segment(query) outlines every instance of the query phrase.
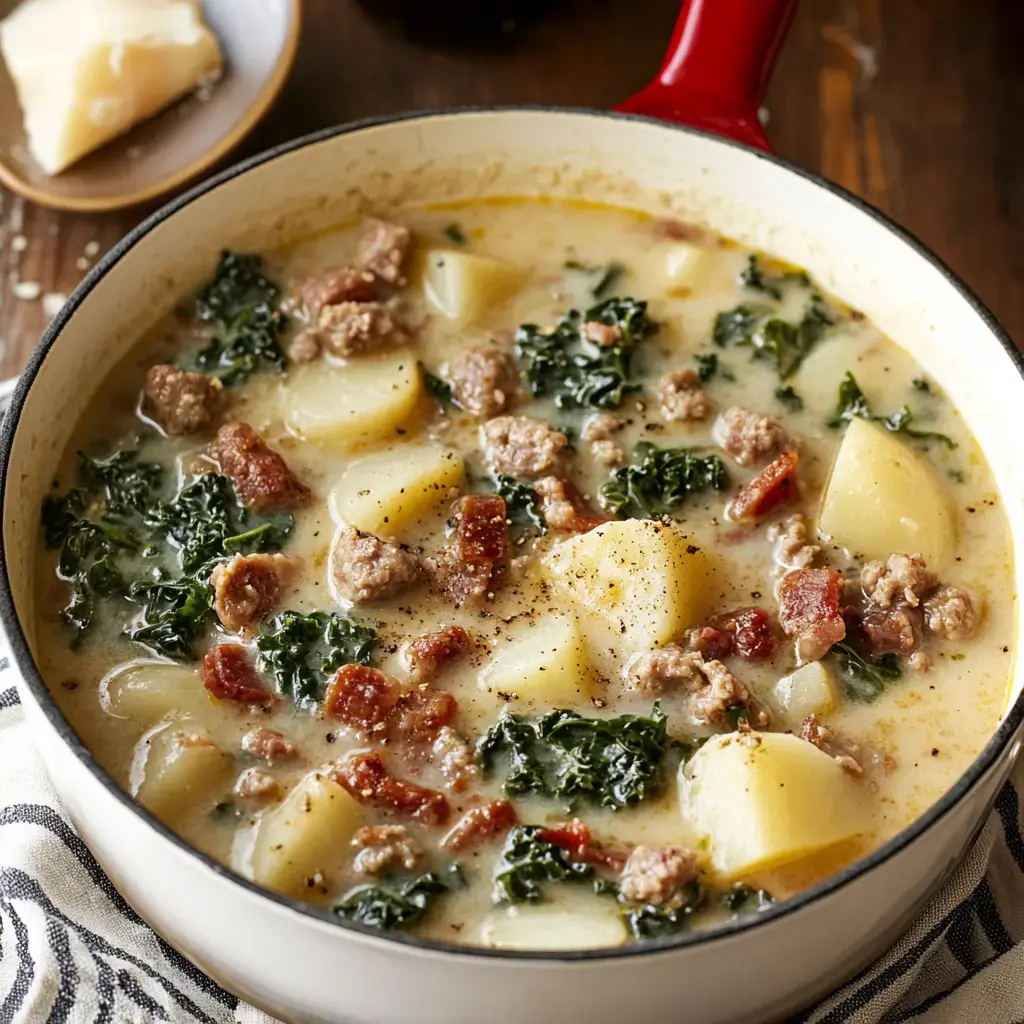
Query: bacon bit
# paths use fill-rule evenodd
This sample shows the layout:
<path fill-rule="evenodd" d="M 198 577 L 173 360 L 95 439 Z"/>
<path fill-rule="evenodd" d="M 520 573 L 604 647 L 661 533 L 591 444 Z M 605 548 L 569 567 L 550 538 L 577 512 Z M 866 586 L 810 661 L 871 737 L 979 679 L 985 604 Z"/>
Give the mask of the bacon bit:
<path fill-rule="evenodd" d="M 254 664 L 245 648 L 238 644 L 222 643 L 209 648 L 205 656 L 199 673 L 205 687 L 215 698 L 234 701 L 242 704 L 268 706 L 276 703 L 277 697 L 265 689 L 259 678 Z"/>
<path fill-rule="evenodd" d="M 797 473 L 798 455 L 793 450 L 783 453 L 760 472 L 756 477 L 741 488 L 729 505 L 728 514 L 730 518 L 737 521 L 758 519 L 791 500 L 798 495 Z"/>
<path fill-rule="evenodd" d="M 589 827 L 578 818 L 574 818 L 571 822 L 543 829 L 538 834 L 538 838 L 551 843 L 566 852 L 570 860 L 598 865 L 619 872 L 628 858 L 628 851 L 603 850 L 600 843 L 593 840 Z"/>
<path fill-rule="evenodd" d="M 341 666 L 328 685 L 322 707 L 325 716 L 359 729 L 369 730 L 385 722 L 393 712 L 399 699 L 399 685 L 397 681 L 380 670 L 360 664 L 348 664 Z"/>
<path fill-rule="evenodd" d="M 601 347 L 611 347 L 621 343 L 623 339 L 622 330 L 618 325 L 607 325 L 598 321 L 588 321 L 583 324 L 583 334 L 587 340 Z"/>
<path fill-rule="evenodd" d="M 463 497 L 459 503 L 458 524 L 455 544 L 457 557 L 464 563 L 474 565 L 497 562 L 506 556 L 508 543 L 508 526 L 506 520 L 506 506 L 503 498 L 493 495 L 481 495 L 471 494 Z"/>
<path fill-rule="evenodd" d="M 542 511 L 547 525 L 553 530 L 572 533 L 585 533 L 609 521 L 609 517 L 590 508 L 574 485 L 563 477 L 549 476 L 537 481 L 535 488 L 542 501 Z"/>
<path fill-rule="evenodd" d="M 438 631 L 425 634 L 412 642 L 408 647 L 406 653 L 411 679 L 417 683 L 423 683 L 435 677 L 444 665 L 465 655 L 472 646 L 471 638 L 465 629 L 456 625 L 448 625 Z"/>
<path fill-rule="evenodd" d="M 263 727 L 259 727 L 250 731 L 243 736 L 241 742 L 241 749 L 250 756 L 264 759 L 268 764 L 272 764 L 277 760 L 287 759 L 296 756 L 296 748 L 280 731 Z"/>
<path fill-rule="evenodd" d="M 779 585 L 779 604 L 781 625 L 786 634 L 795 638 L 798 656 L 803 663 L 818 660 L 837 642 L 846 636 L 846 627 L 840 608 L 843 584 L 843 576 L 832 567 L 799 569 L 786 573 Z"/>
<path fill-rule="evenodd" d="M 398 699 L 391 722 L 390 733 L 396 740 L 415 745 L 432 743 L 441 729 L 452 722 L 457 710 L 457 702 L 451 692 L 424 686 L 406 692 Z"/>
<path fill-rule="evenodd" d="M 311 492 L 291 471 L 280 454 L 270 449 L 248 423 L 234 422 L 224 426 L 219 430 L 213 445 L 213 453 L 223 472 L 231 478 L 240 501 L 255 511 L 261 511 L 268 508 L 293 508 L 307 506 L 311 499 Z"/>
<path fill-rule="evenodd" d="M 486 841 L 506 832 L 518 822 L 518 816 L 512 803 L 504 800 L 498 800 L 471 809 L 464 814 L 443 839 L 442 846 L 449 850 L 458 851 Z"/>
<path fill-rule="evenodd" d="M 699 651 L 706 660 L 721 660 L 731 657 L 739 657 L 749 660 L 760 660 L 768 658 L 774 653 L 776 640 L 768 613 L 764 609 L 755 606 L 716 616 L 709 624 L 686 631 L 684 637 L 687 648 L 692 651 Z"/>
<path fill-rule="evenodd" d="M 889 653 L 908 654 L 914 650 L 923 625 L 923 615 L 920 609 L 906 606 L 896 606 L 886 609 L 868 605 L 861 614 L 857 622 L 866 646 L 874 653 Z"/>
<path fill-rule="evenodd" d="M 687 630 L 684 634 L 684 643 L 689 651 L 699 652 L 705 660 L 723 660 L 734 655 L 734 635 L 722 629 L 711 625 L 705 625 Z"/>
<path fill-rule="evenodd" d="M 445 796 L 436 790 L 431 790 L 392 776 L 378 753 L 354 754 L 335 765 L 331 774 L 334 780 L 344 787 L 358 802 L 383 808 L 400 816 L 414 819 L 428 826 L 441 826 L 450 817 L 450 807 Z"/>

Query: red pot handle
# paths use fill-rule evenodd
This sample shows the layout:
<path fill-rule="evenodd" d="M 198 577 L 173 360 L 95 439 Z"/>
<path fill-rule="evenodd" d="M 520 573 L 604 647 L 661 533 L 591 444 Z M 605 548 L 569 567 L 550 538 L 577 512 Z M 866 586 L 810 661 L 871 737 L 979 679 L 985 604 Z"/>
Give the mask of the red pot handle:
<path fill-rule="evenodd" d="M 768 151 L 772 151 L 757 117 L 772 69 L 793 16 L 797 0 L 685 0 L 663 65 L 655 81 L 615 109 L 699 128 Z"/>

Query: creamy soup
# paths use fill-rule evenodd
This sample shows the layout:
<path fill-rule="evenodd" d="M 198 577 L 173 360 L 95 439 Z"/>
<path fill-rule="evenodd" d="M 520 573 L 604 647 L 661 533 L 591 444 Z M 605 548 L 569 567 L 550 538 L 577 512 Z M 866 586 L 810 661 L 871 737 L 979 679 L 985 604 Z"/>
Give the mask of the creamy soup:
<path fill-rule="evenodd" d="M 405 211 L 309 237 L 280 252 L 224 255 L 208 285 L 141 341 L 96 397 L 57 471 L 40 530 L 38 595 L 41 666 L 56 699 L 95 756 L 136 799 L 194 846 L 265 887 L 321 906 L 350 921 L 463 943 L 512 948 L 577 948 L 642 941 L 764 909 L 827 876 L 901 831 L 957 779 L 990 736 L 1002 713 L 1014 644 L 1010 536 L 990 470 L 955 407 L 904 351 L 796 268 L 692 226 L 621 210 L 553 202 L 507 201 Z"/>

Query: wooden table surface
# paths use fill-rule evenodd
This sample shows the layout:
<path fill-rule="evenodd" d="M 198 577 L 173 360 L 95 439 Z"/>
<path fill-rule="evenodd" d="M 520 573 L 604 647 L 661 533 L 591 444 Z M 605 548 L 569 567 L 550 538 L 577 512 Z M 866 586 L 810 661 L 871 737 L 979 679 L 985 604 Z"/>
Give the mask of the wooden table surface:
<path fill-rule="evenodd" d="M 1024 146 L 1019 137 L 1024 114 L 1024 4 L 1009 0 L 968 4 L 955 0 L 882 4 L 882 0 L 803 0 L 766 100 L 769 136 L 781 155 L 831 178 L 869 199 L 919 236 L 976 290 L 1015 338 L 1024 340 Z M 516 27 L 494 45 L 442 49 L 415 43 L 367 12 L 373 0 L 305 0 L 306 26 L 294 72 L 274 110 L 237 155 L 247 155 L 288 138 L 346 120 L 410 109 L 460 104 L 533 102 L 608 107 L 640 88 L 657 69 L 678 10 L 678 0 L 561 0 L 543 15 Z M 142 208 L 115 215 L 89 216 L 48 212 L 0 190 L 0 377 L 18 373 L 55 308 L 105 250 L 148 211 Z"/>

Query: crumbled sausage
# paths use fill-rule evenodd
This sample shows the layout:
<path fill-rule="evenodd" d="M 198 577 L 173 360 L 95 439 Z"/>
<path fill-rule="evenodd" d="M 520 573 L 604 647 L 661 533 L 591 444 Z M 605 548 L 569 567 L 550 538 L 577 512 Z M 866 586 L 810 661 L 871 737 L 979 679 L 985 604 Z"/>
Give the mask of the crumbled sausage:
<path fill-rule="evenodd" d="M 551 843 L 563 850 L 572 862 L 589 863 L 620 871 L 627 860 L 628 854 L 624 851 L 608 849 L 594 839 L 588 826 L 580 818 L 575 818 L 570 822 L 544 828 L 536 835 L 539 839 Z"/>
<path fill-rule="evenodd" d="M 470 651 L 472 644 L 470 636 L 463 627 L 455 625 L 448 625 L 437 631 L 424 634 L 409 644 L 405 653 L 411 681 L 415 683 L 424 683 L 436 677 L 444 666 L 463 657 Z"/>
<path fill-rule="evenodd" d="M 658 394 L 662 416 L 669 422 L 699 421 L 705 419 L 712 410 L 712 404 L 705 391 L 701 388 L 698 374 L 692 368 L 666 372 L 661 378 L 658 385 Z"/>
<path fill-rule="evenodd" d="M 798 494 L 797 474 L 798 456 L 796 452 L 788 451 L 776 458 L 755 477 L 741 488 L 729 504 L 728 515 L 734 521 L 755 520 L 792 501 Z"/>
<path fill-rule="evenodd" d="M 586 321 L 583 325 L 582 331 L 584 338 L 600 347 L 610 347 L 620 344 L 623 339 L 622 328 L 617 324 L 610 325 L 597 321 Z"/>
<path fill-rule="evenodd" d="M 506 411 L 514 402 L 520 386 L 519 372 L 510 353 L 500 347 L 492 346 L 474 346 L 459 353 L 449 364 L 447 375 L 452 387 L 453 395 L 459 407 L 473 415 L 487 418 L 494 417 Z"/>
<path fill-rule="evenodd" d="M 541 500 L 541 510 L 546 524 L 550 529 L 561 532 L 584 533 L 609 521 L 609 517 L 590 508 L 573 484 L 563 477 L 547 476 L 536 482 L 535 489 Z"/>
<path fill-rule="evenodd" d="M 716 616 L 710 623 L 684 631 L 683 642 L 688 650 L 698 652 L 707 660 L 726 658 L 736 656 L 749 660 L 761 660 L 773 655 L 775 647 L 775 636 L 768 613 L 763 609 L 755 606 Z"/>
<path fill-rule="evenodd" d="M 535 478 L 558 470 L 568 449 L 568 438 L 544 421 L 524 416 L 504 415 L 489 420 L 481 427 L 488 461 L 495 471 L 521 478 Z"/>
<path fill-rule="evenodd" d="M 492 839 L 505 833 L 517 823 L 518 817 L 513 804 L 505 800 L 496 800 L 471 809 L 462 816 L 443 839 L 442 846 L 449 851 L 460 851 Z"/>
<path fill-rule="evenodd" d="M 394 711 L 399 698 L 399 684 L 394 678 L 375 668 L 359 664 L 348 664 L 340 667 L 328 684 L 322 704 L 322 712 L 325 717 L 337 720 L 354 728 L 365 730 L 382 728 Z"/>
<path fill-rule="evenodd" d="M 284 796 L 285 788 L 281 781 L 272 775 L 259 769 L 251 767 L 242 772 L 235 784 L 235 792 L 240 796 L 249 800 L 271 802 L 279 800 Z"/>
<path fill-rule="evenodd" d="M 457 711 L 457 701 L 451 693 L 424 685 L 403 693 L 396 704 L 391 724 L 390 733 L 393 738 L 406 744 L 423 745 L 432 743 L 443 728 L 451 723 Z"/>
<path fill-rule="evenodd" d="M 712 625 L 707 624 L 686 630 L 683 636 L 683 642 L 688 652 L 697 652 L 706 660 L 722 660 L 734 654 L 734 637 L 731 633 Z"/>
<path fill-rule="evenodd" d="M 308 328 L 299 332 L 289 343 L 287 347 L 287 357 L 291 362 L 299 364 L 314 362 L 320 354 L 321 345 L 318 333 L 315 328 Z"/>
<path fill-rule="evenodd" d="M 311 501 L 311 492 L 297 478 L 288 467 L 281 455 L 271 450 L 247 422 L 234 422 L 224 426 L 219 430 L 213 446 L 213 453 L 223 472 L 231 478 L 238 498 L 247 506 L 258 512 L 271 508 L 293 508 L 306 506 Z"/>
<path fill-rule="evenodd" d="M 612 439 L 625 428 L 624 420 L 611 413 L 601 412 L 591 416 L 585 421 L 580 436 L 582 441 L 588 445 L 595 460 L 601 465 L 608 467 L 620 466 L 625 460 L 626 456 L 624 448 Z"/>
<path fill-rule="evenodd" d="M 922 616 L 918 609 L 903 605 L 891 607 L 887 609 L 868 604 L 860 614 L 858 621 L 865 645 L 873 653 L 910 653 L 915 647 L 921 630 Z"/>
<path fill-rule="evenodd" d="M 196 433 L 209 426 L 224 405 L 224 389 L 220 379 L 202 374 L 181 370 L 167 364 L 159 364 L 150 367 L 146 379 L 145 392 L 157 420 L 167 433 L 173 435 L 187 435 Z"/>
<path fill-rule="evenodd" d="M 241 747 L 243 751 L 253 757 L 265 760 L 268 764 L 272 764 L 276 761 L 289 759 L 296 755 L 296 748 L 279 730 L 262 727 L 257 727 L 244 735 L 241 741 Z"/>
<path fill-rule="evenodd" d="M 929 671 L 932 667 L 932 663 L 931 659 L 927 653 L 923 651 L 917 651 L 910 655 L 908 662 L 911 669 L 921 673 Z"/>
<path fill-rule="evenodd" d="M 392 285 L 403 286 L 406 282 L 404 269 L 412 242 L 410 231 L 404 226 L 368 217 L 363 223 L 357 250 L 357 261 L 359 268 Z"/>
<path fill-rule="evenodd" d="M 214 609 L 222 625 L 230 631 L 237 632 L 257 622 L 277 605 L 281 591 L 293 574 L 298 565 L 297 561 L 281 554 L 254 553 L 249 555 L 236 555 L 227 562 L 218 564 L 211 574 L 210 583 L 214 590 Z"/>
<path fill-rule="evenodd" d="M 864 772 L 861 747 L 857 744 L 841 737 L 820 723 L 815 715 L 811 714 L 804 720 L 801 730 L 801 737 L 834 759 L 849 774 L 860 777 Z"/>
<path fill-rule="evenodd" d="M 699 669 L 703 662 L 701 654 L 695 651 L 683 651 L 677 644 L 668 644 L 645 653 L 635 660 L 629 669 L 629 681 L 632 687 L 646 694 L 657 695 L 676 689 L 693 690 L 704 681 Z"/>
<path fill-rule="evenodd" d="M 808 542 L 808 527 L 802 515 L 794 514 L 781 522 L 772 524 L 767 530 L 767 540 L 773 544 L 773 559 L 776 564 L 786 569 L 810 568 L 820 552 L 822 547 Z"/>
<path fill-rule="evenodd" d="M 793 449 L 794 443 L 779 423 L 762 415 L 751 412 L 738 406 L 733 406 L 720 415 L 714 425 L 712 433 L 716 442 L 742 466 L 754 465 L 775 456 L 784 449 Z"/>
<path fill-rule="evenodd" d="M 345 524 L 340 527 L 334 539 L 331 562 L 333 579 L 339 594 L 347 600 L 357 604 L 378 600 L 392 595 L 405 586 L 416 582 L 421 576 L 420 560 L 406 545 L 365 532 Z"/>
<path fill-rule="evenodd" d="M 357 801 L 379 807 L 430 826 L 444 825 L 450 814 L 450 806 L 444 794 L 395 777 L 389 772 L 378 752 L 353 754 L 337 763 L 332 772 L 332 777 L 350 793 Z"/>
<path fill-rule="evenodd" d="M 970 635 L 978 625 L 979 617 L 971 597 L 966 591 L 952 586 L 942 586 L 924 602 L 924 611 L 926 623 L 930 630 L 940 636 L 950 640 L 961 640 Z"/>
<path fill-rule="evenodd" d="M 879 561 L 869 562 L 862 567 L 860 579 L 862 587 L 869 601 L 883 609 L 903 605 L 916 608 L 926 596 L 935 590 L 938 584 L 935 574 L 928 570 L 926 563 L 919 555 L 897 553 L 890 556 L 885 564 Z"/>
<path fill-rule="evenodd" d="M 766 708 L 759 704 L 747 688 L 722 662 L 715 660 L 704 662 L 702 658 L 699 669 L 706 683 L 695 693 L 691 708 L 692 717 L 697 723 L 717 725 L 725 722 L 728 712 L 745 710 L 747 725 L 763 729 L 770 724 L 770 716 Z"/>
<path fill-rule="evenodd" d="M 843 576 L 831 567 L 798 569 L 785 574 L 779 585 L 779 604 L 781 625 L 786 634 L 795 638 L 798 657 L 803 663 L 819 660 L 834 644 L 845 637 L 846 629 L 840 607 L 842 596 Z"/>
<path fill-rule="evenodd" d="M 505 500 L 499 496 L 470 494 L 461 498 L 458 506 L 455 542 L 455 555 L 461 562 L 471 565 L 490 564 L 506 558 L 508 543 L 508 527 Z"/>
<path fill-rule="evenodd" d="M 447 781 L 450 788 L 458 792 L 464 790 L 479 773 L 473 746 L 467 741 L 452 727 L 445 725 L 438 730 L 431 749 L 431 758 Z"/>
<path fill-rule="evenodd" d="M 468 564 L 461 561 L 450 551 L 445 551 L 424 560 L 434 588 L 444 597 L 457 607 L 473 606 L 482 602 L 491 591 L 494 566 L 490 563 Z"/>
<path fill-rule="evenodd" d="M 390 868 L 401 867 L 408 871 L 414 870 L 425 858 L 425 852 L 422 846 L 407 830 L 404 825 L 381 825 L 377 826 L 363 826 L 356 833 L 351 843 L 360 850 L 354 860 L 353 867 L 356 872 L 368 875 L 377 875 Z"/>
<path fill-rule="evenodd" d="M 350 267 L 343 267 L 338 269 L 300 279 L 292 288 L 290 296 L 293 304 L 298 306 L 308 323 L 315 324 L 324 307 L 345 302 L 370 302 L 376 298 L 375 280 L 372 273 Z"/>
<path fill-rule="evenodd" d="M 206 689 L 216 698 L 251 705 L 268 706 L 276 702 L 277 697 L 265 689 L 257 673 L 254 662 L 246 649 L 239 644 L 221 643 L 208 648 L 200 670 L 201 679 Z"/>
<path fill-rule="evenodd" d="M 620 892 L 623 899 L 631 902 L 656 905 L 669 909 L 675 909 L 683 905 L 691 894 L 690 889 L 699 876 L 697 855 L 685 848 L 667 847 L 662 848 L 640 845 L 633 849 L 622 870 L 620 882 Z"/>
<path fill-rule="evenodd" d="M 408 334 L 393 302 L 347 302 L 326 306 L 322 309 L 316 323 L 317 338 L 321 346 L 334 355 L 346 357 L 397 345 L 408 341 Z"/>

